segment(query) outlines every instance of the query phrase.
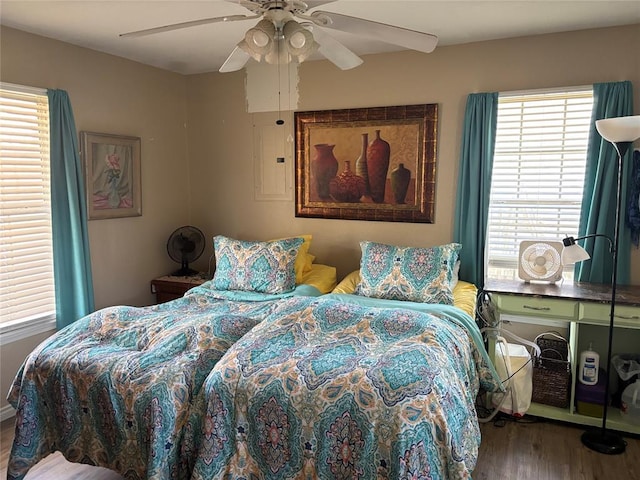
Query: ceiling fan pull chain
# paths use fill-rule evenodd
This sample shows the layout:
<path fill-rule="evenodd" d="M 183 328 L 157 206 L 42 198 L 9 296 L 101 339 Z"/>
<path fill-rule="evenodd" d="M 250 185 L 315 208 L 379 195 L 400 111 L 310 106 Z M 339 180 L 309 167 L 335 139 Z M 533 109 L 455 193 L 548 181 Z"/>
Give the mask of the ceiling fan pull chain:
<path fill-rule="evenodd" d="M 284 121 L 281 117 L 281 63 L 279 60 L 277 64 L 278 80 L 278 118 L 276 121 L 276 125 L 283 125 Z M 276 40 L 277 58 L 280 59 L 280 46 L 281 42 Z"/>

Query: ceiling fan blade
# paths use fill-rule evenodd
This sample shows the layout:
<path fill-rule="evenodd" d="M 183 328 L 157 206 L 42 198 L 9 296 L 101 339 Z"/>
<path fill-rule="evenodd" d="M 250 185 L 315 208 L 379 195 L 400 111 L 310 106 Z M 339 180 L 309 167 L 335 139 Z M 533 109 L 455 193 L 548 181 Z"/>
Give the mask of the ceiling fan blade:
<path fill-rule="evenodd" d="M 315 11 L 310 16 L 313 21 L 319 26 L 359 35 L 410 49 L 428 53 L 432 52 L 436 47 L 438 40 L 437 36 L 417 31 L 355 17 L 323 11 Z"/>
<path fill-rule="evenodd" d="M 304 2 L 307 6 L 309 11 L 310 10 L 324 4 L 335 2 L 337 0 L 305 0 Z"/>
<path fill-rule="evenodd" d="M 318 52 L 320 53 L 342 70 L 347 70 L 358 66 L 363 63 L 363 60 L 350 50 L 321 29 L 321 28 L 314 27 L 313 29 L 314 37 L 319 45 Z"/>
<path fill-rule="evenodd" d="M 251 56 L 238 46 L 237 45 L 232 52 L 220 68 L 219 71 L 223 73 L 236 71 L 242 69 Z"/>
<path fill-rule="evenodd" d="M 123 37 L 137 37 L 170 31 L 197 26 L 215 23 L 229 22 L 253 19 L 262 17 L 259 15 L 233 15 L 231 16 L 216 17 L 179 23 L 147 29 L 121 34 L 118 36 Z"/>

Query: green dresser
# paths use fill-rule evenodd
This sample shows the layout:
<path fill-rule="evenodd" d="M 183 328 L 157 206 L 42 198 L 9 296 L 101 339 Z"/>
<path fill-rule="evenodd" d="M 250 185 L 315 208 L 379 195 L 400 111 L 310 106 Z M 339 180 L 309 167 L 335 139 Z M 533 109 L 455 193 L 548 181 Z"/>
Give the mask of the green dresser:
<path fill-rule="evenodd" d="M 556 327 L 568 332 L 572 370 L 571 400 L 567 409 L 533 403 L 527 413 L 536 416 L 586 425 L 600 426 L 603 421 L 599 418 L 578 414 L 575 405 L 576 369 L 580 352 L 587 349 L 591 342 L 600 355 L 601 367 L 605 368 L 610 311 L 611 288 L 607 285 L 580 283 L 570 285 L 560 285 L 511 281 L 488 280 L 483 289 L 490 293 L 500 321 L 505 322 L 544 326 L 552 330 Z M 640 286 L 617 286 L 612 353 L 640 353 Z M 607 418 L 607 428 L 640 435 L 640 426 L 627 422 L 617 408 L 609 408 Z M 494 343 L 490 337 L 489 352 L 493 357 Z"/>

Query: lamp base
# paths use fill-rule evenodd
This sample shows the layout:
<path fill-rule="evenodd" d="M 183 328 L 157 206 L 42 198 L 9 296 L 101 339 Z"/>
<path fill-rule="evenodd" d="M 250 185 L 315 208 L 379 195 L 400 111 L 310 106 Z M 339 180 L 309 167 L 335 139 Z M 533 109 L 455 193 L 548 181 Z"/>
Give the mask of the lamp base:
<path fill-rule="evenodd" d="M 592 429 L 584 432 L 581 437 L 582 443 L 589 448 L 600 453 L 611 455 L 624 453 L 626 447 L 626 443 L 622 437 L 615 433 L 600 428 L 598 429 Z"/>

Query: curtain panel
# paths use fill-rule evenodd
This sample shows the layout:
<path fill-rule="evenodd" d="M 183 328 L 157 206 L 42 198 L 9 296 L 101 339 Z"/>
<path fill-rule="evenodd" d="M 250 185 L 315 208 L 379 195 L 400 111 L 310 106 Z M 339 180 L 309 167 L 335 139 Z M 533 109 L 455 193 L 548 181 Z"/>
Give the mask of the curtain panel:
<path fill-rule="evenodd" d="M 470 94 L 467 99 L 462 136 L 454 225 L 454 241 L 462 245 L 459 277 L 480 287 L 484 284 L 485 275 L 484 256 L 486 241 L 491 181 L 496 134 L 498 103 L 498 92 Z"/>
<path fill-rule="evenodd" d="M 67 92 L 63 90 L 48 90 L 50 121 L 50 162 L 52 213 L 53 252 L 57 328 L 61 329 L 94 310 L 94 299 L 87 222 L 87 213 L 82 170 L 79 154 L 77 135 L 73 113 Z"/>
<path fill-rule="evenodd" d="M 631 81 L 593 84 L 594 101 L 588 145 L 586 171 L 579 232 L 579 236 L 591 234 L 604 234 L 613 240 L 615 225 L 615 212 L 617 201 L 618 156 L 614 146 L 600 136 L 595 127 L 595 120 L 633 115 L 633 93 Z M 597 283 L 611 283 L 613 269 L 613 261 L 609 243 L 599 237 L 584 240 L 584 247 L 591 255 L 591 260 L 576 264 L 576 277 L 578 281 Z M 630 257 L 631 235 L 625 220 L 625 212 L 621 211 L 620 219 L 617 283 L 628 284 L 630 277 Z M 623 157 L 622 198 L 622 207 L 627 206 L 627 194 L 631 186 L 632 150 Z"/>

